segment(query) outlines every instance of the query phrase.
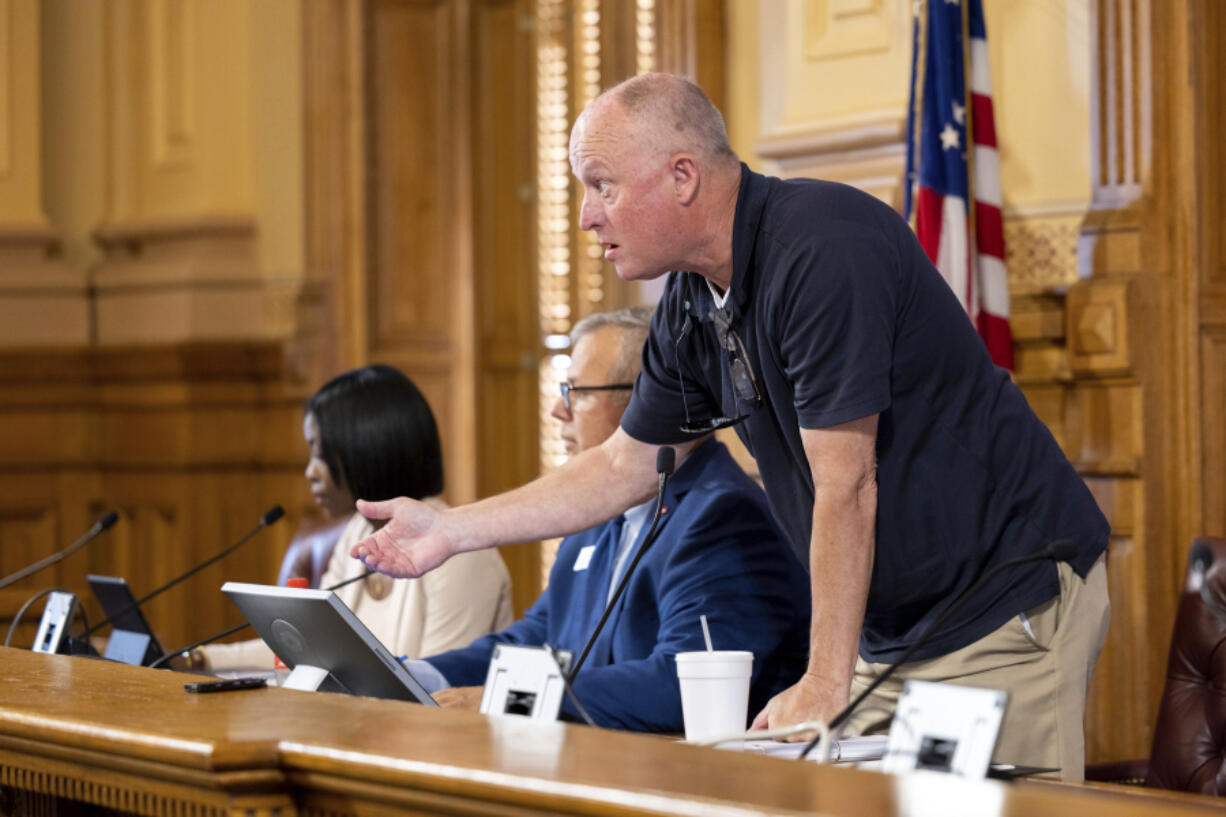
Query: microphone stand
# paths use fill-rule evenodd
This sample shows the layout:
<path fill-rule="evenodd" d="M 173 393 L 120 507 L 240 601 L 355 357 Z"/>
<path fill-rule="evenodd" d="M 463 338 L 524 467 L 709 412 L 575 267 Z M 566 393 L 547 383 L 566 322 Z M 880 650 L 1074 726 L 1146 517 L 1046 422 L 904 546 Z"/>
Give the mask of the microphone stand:
<path fill-rule="evenodd" d="M 1005 570 L 1027 563 L 1046 560 L 1067 561 L 1075 555 L 1076 547 L 1074 541 L 1065 539 L 1053 542 L 1037 552 L 1002 563 L 985 574 L 970 587 L 949 607 L 878 676 L 850 703 L 829 722 L 828 727 L 832 734 L 853 714 L 860 704 L 902 665 L 963 607 L 966 601 L 973 597 L 974 591 Z M 820 734 L 809 741 L 799 755 L 799 759 L 804 760 L 820 740 Z"/>
<path fill-rule="evenodd" d="M 664 491 L 675 466 L 675 450 L 667 445 L 658 449 L 657 458 L 658 489 L 656 507 L 649 530 L 641 546 L 624 572 L 612 597 L 607 604 L 602 615 L 569 675 L 567 685 L 572 684 L 607 620 L 626 587 L 629 579 L 638 563 L 657 537 L 657 529 L 663 510 Z"/>
<path fill-rule="evenodd" d="M 118 518 L 118 513 L 111 511 L 102 516 L 85 534 L 67 547 L 5 577 L 0 580 L 0 589 L 7 587 L 66 558 L 74 553 L 97 536 L 114 525 Z"/>
<path fill-rule="evenodd" d="M 148 668 L 158 668 L 175 656 L 184 654 L 242 630 L 250 626 L 250 622 L 244 622 L 173 651 L 168 652 L 150 664 Z M 360 574 L 330 586 L 326 590 L 333 591 L 366 578 L 376 571 L 368 570 Z"/>
<path fill-rule="evenodd" d="M 284 509 L 279 505 L 275 505 L 265 513 L 255 527 L 234 544 L 136 601 L 85 631 L 80 638 L 86 641 L 93 632 L 134 610 L 141 607 L 145 603 L 205 568 L 226 557 L 243 545 L 264 528 L 274 523 L 284 516 Z"/>

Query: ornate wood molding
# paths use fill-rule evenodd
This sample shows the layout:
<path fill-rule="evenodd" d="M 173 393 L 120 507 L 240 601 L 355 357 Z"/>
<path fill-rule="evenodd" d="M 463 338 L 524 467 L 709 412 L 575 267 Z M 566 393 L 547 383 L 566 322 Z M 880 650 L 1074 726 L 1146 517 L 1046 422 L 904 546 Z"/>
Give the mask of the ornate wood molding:
<path fill-rule="evenodd" d="M 778 127 L 767 133 L 755 146 L 755 152 L 771 163 L 769 170 L 785 177 L 814 177 L 847 183 L 872 194 L 898 208 L 902 207 L 902 178 L 905 167 L 905 118 L 899 110 L 888 110 L 824 121 L 820 126 Z"/>
<path fill-rule="evenodd" d="M 1078 250 L 1083 218 L 1081 214 L 1052 216 L 1006 217 L 1004 224 L 1006 259 L 1010 290 L 1013 295 L 1035 294 L 1074 284 L 1079 279 Z"/>
<path fill-rule="evenodd" d="M 906 141 L 905 116 L 896 110 L 885 110 L 864 115 L 824 121 L 820 126 L 779 127 L 763 136 L 755 147 L 755 152 L 767 159 L 781 160 L 806 158 L 811 159 L 897 145 Z"/>

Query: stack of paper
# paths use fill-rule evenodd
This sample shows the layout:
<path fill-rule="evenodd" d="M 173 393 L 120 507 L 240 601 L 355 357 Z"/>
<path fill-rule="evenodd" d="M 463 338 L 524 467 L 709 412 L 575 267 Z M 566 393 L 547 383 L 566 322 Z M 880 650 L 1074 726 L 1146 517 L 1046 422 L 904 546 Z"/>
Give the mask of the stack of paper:
<path fill-rule="evenodd" d="M 883 735 L 845 737 L 831 741 L 831 762 L 854 763 L 880 759 L 884 754 L 888 735 Z M 807 743 L 803 742 L 790 743 L 771 740 L 747 740 L 739 743 L 735 742 L 722 745 L 720 748 L 734 749 L 776 757 L 793 759 L 797 758 Z M 816 746 L 807 759 L 817 761 Z"/>

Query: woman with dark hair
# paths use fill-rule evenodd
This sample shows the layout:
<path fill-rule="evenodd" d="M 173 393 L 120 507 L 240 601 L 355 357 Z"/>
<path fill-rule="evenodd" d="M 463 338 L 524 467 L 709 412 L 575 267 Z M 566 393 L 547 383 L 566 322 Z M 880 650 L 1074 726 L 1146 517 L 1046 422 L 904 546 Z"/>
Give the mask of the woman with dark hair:
<path fill-rule="evenodd" d="M 376 525 L 355 511 L 356 498 L 379 500 L 405 496 L 442 507 L 443 471 L 441 445 L 433 413 L 422 394 L 404 374 L 389 366 L 373 365 L 343 373 L 327 383 L 306 402 L 303 433 L 311 452 L 305 472 L 315 500 L 332 519 L 350 518 L 334 548 L 320 585 L 325 588 L 367 572 L 361 562 L 348 556 L 351 547 L 374 531 Z M 417 579 L 393 579 L 377 572 L 335 591 L 389 650 L 412 657 L 432 654 L 469 644 L 473 639 L 508 626 L 512 620 L 509 576 L 500 555 L 490 549 L 453 558 L 445 566 Z M 211 669 L 272 666 L 272 652 L 260 639 L 246 642 L 202 648 L 202 666 Z"/>

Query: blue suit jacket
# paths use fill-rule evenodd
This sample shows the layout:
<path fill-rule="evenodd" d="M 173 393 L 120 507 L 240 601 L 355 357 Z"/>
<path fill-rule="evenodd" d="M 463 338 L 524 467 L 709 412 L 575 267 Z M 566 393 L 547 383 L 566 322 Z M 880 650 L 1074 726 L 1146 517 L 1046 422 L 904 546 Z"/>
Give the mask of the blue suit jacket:
<path fill-rule="evenodd" d="M 644 731 L 682 732 L 683 723 L 674 653 L 705 649 L 699 615 L 706 614 L 715 648 L 754 652 L 749 717 L 753 716 L 773 694 L 797 680 L 804 670 L 808 647 L 809 598 L 808 578 L 770 514 L 762 491 L 739 467 L 722 444 L 710 439 L 693 452 L 666 488 L 659 538 L 640 562 L 573 686 L 576 695 L 598 725 Z M 483 685 L 494 645 L 501 643 L 551 646 L 573 650 L 577 658 L 606 605 L 613 559 L 593 552 L 590 567 L 575 571 L 579 551 L 598 542 L 608 523 L 563 540 L 545 592 L 518 622 L 503 631 L 475 640 L 471 645 L 426 659 L 455 686 Z M 650 524 L 645 523 L 630 554 L 637 552 Z M 575 714 L 568 699 L 562 711 Z M 617 547 L 606 538 L 601 545 Z"/>

